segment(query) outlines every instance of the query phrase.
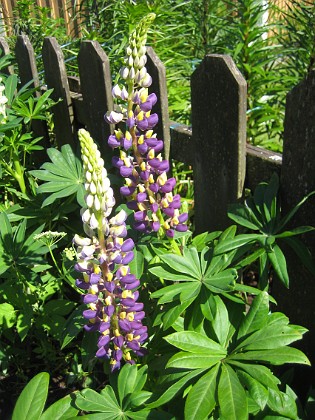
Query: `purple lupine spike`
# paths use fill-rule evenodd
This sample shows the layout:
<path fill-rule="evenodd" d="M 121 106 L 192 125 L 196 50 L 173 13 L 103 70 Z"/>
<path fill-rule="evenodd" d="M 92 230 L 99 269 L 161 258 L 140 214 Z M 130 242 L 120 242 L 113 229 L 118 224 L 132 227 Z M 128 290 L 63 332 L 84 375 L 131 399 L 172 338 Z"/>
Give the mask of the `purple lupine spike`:
<path fill-rule="evenodd" d="M 130 36 L 123 67 L 119 72 L 123 80 L 120 85 L 113 88 L 113 97 L 118 103 L 117 110 L 121 109 L 128 110 L 123 116 L 122 121 L 120 112 L 108 113 L 106 119 L 113 124 L 115 119 L 125 122 L 127 130 L 124 134 L 118 130 L 109 137 L 108 143 L 111 148 L 119 147 L 121 151 L 120 156 L 113 160 L 113 165 L 118 168 L 122 177 L 126 180 L 125 185 L 120 190 L 121 194 L 128 200 L 127 207 L 135 212 L 135 219 L 134 228 L 141 232 L 158 232 L 159 236 L 167 236 L 173 239 L 175 231 L 183 232 L 187 229 L 186 224 L 187 220 L 186 213 L 180 220 L 177 211 L 181 206 L 180 197 L 172 193 L 176 185 L 176 179 L 166 177 L 170 167 L 168 160 L 163 159 L 159 153 L 163 150 L 163 142 L 153 131 L 159 120 L 158 115 L 152 111 L 158 100 L 157 95 L 153 92 L 149 93 L 148 88 L 152 84 L 152 79 L 145 66 L 146 62 L 145 48 L 146 30 L 141 33 L 141 42 L 135 40 L 137 29 L 131 37 Z M 147 25 L 148 20 L 144 19 L 143 23 L 138 25 Z M 124 152 L 128 150 L 129 156 Z"/>

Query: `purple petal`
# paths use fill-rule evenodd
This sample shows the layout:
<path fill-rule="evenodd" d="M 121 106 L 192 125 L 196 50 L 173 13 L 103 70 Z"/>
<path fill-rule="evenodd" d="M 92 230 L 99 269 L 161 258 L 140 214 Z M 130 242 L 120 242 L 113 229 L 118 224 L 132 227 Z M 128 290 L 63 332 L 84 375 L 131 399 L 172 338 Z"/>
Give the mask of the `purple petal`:
<path fill-rule="evenodd" d="M 120 193 L 124 196 L 128 196 L 133 194 L 135 190 L 135 187 L 130 187 L 124 186 L 120 188 Z"/>
<path fill-rule="evenodd" d="M 130 238 L 129 238 L 122 244 L 121 249 L 124 252 L 131 251 L 134 247 L 134 241 Z"/>
<path fill-rule="evenodd" d="M 166 229 L 166 234 L 169 238 L 173 238 L 174 236 L 174 230 L 170 229 L 168 229 L 167 231 Z"/>
<path fill-rule="evenodd" d="M 76 282 L 75 283 L 77 287 L 82 289 L 86 290 L 90 288 L 90 283 L 85 282 L 85 281 L 80 279 L 76 279 Z"/>
<path fill-rule="evenodd" d="M 121 166 L 120 169 L 120 175 L 124 177 L 130 177 L 132 175 L 133 171 L 133 167 L 131 166 L 129 167 L 125 166 Z"/>
<path fill-rule="evenodd" d="M 88 319 L 92 319 L 96 317 L 97 313 L 97 311 L 88 309 L 88 310 L 83 311 L 83 314 L 84 318 Z"/>
<path fill-rule="evenodd" d="M 130 284 L 126 284 L 125 287 L 126 290 L 131 290 L 136 288 L 139 287 L 140 283 L 139 279 L 138 281 L 137 279 L 136 281 Z"/>
<path fill-rule="evenodd" d="M 84 296 L 83 301 L 86 304 L 88 304 L 96 302 L 98 300 L 98 296 L 94 294 L 88 294 Z"/>
<path fill-rule="evenodd" d="M 188 229 L 187 225 L 183 224 L 179 224 L 175 226 L 175 230 L 181 232 L 186 232 Z"/>
<path fill-rule="evenodd" d="M 129 251 L 122 260 L 122 264 L 124 264 L 125 265 L 130 263 L 134 258 L 134 253 L 133 251 Z"/>
<path fill-rule="evenodd" d="M 110 336 L 108 335 L 104 336 L 103 334 L 98 341 L 98 346 L 101 347 L 106 346 L 110 341 Z"/>

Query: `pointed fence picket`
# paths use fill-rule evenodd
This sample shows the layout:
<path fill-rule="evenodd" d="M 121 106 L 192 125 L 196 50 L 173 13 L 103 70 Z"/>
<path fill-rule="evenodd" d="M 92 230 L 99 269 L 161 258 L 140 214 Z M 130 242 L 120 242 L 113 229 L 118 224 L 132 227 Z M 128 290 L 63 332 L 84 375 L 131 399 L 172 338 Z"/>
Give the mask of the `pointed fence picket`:
<path fill-rule="evenodd" d="M 281 175 L 281 188 L 285 210 L 289 209 L 304 195 L 315 189 L 315 70 L 288 95 L 285 124 L 283 163 L 282 155 L 246 144 L 246 83 L 230 57 L 218 55 L 207 55 L 192 76 L 191 84 L 192 108 L 192 127 L 168 121 L 168 111 L 165 68 L 152 49 L 148 48 L 148 70 L 154 81 L 150 90 L 155 92 L 160 100 L 152 110 L 159 113 L 160 119 L 156 130 L 159 137 L 164 139 L 166 154 L 193 167 L 195 192 L 195 232 L 223 229 L 229 224 L 226 214 L 228 204 L 241 199 L 245 187 L 253 189 L 260 181 L 268 181 L 273 171 Z M 59 102 L 52 108 L 56 143 L 60 146 L 66 143 L 77 146 L 77 128 L 85 126 L 99 144 L 106 162 L 111 152 L 106 143 L 111 127 L 104 122 L 104 113 L 113 109 L 113 100 L 111 95 L 112 79 L 109 60 L 100 45 L 94 41 L 82 41 L 78 58 L 79 77 L 68 77 L 61 48 L 54 38 L 45 38 L 43 48 L 42 57 L 45 74 L 42 83 L 45 87 L 54 89 L 52 97 Z M 307 354 L 315 355 L 314 306 L 306 297 L 315 297 L 315 279 L 303 271 L 303 275 L 292 282 L 297 290 L 293 298 L 280 288 L 274 288 L 281 307 L 292 308 L 291 321 L 313 329 L 308 339 Z M 22 84 L 32 80 L 35 87 L 40 83 L 33 49 L 27 37 L 19 36 L 16 45 L 16 59 Z M 314 199 L 303 210 L 301 224 L 315 226 Z M 310 249 L 315 256 L 315 235 L 308 234 L 307 238 Z M 0 39 L 0 49 L 7 54 L 9 50 L 5 39 Z M 293 277 L 299 277 L 300 271 L 292 267 Z M 289 263 L 298 266 L 293 257 Z M 12 74 L 12 66 L 5 71 Z M 287 296 L 289 303 L 282 296 Z"/>

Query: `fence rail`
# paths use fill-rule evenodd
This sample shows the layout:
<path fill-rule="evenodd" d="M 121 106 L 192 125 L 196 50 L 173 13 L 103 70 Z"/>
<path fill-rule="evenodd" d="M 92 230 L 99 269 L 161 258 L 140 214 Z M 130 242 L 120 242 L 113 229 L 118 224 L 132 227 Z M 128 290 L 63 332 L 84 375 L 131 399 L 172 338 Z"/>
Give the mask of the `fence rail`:
<path fill-rule="evenodd" d="M 285 213 L 304 196 L 315 189 L 315 71 L 311 72 L 305 80 L 288 94 L 286 111 L 283 155 L 246 144 L 246 82 L 230 57 L 218 55 L 207 55 L 191 78 L 192 100 L 192 127 L 169 121 L 165 69 L 153 50 L 148 48 L 148 71 L 153 77 L 154 83 L 151 87 L 160 100 L 153 111 L 159 113 L 160 119 L 157 128 L 158 137 L 164 139 L 166 152 L 173 159 L 190 164 L 193 168 L 195 199 L 195 232 L 223 229 L 229 224 L 226 214 L 228 204 L 241 199 L 245 186 L 253 189 L 259 182 L 268 180 L 275 170 L 280 176 L 283 206 Z M 105 161 L 110 153 L 107 141 L 111 128 L 103 119 L 105 112 L 113 109 L 112 82 L 108 57 L 96 41 L 82 41 L 78 58 L 79 77 L 67 77 L 62 50 L 54 38 L 46 38 L 43 45 L 42 56 L 47 87 L 53 89 L 53 99 L 60 100 L 53 108 L 54 127 L 57 144 L 69 143 L 76 148 L 78 144 L 76 130 L 84 125 L 99 144 Z M 313 330 L 307 337 L 305 350 L 314 362 L 315 348 L 314 308 L 315 278 L 305 272 L 293 257 L 289 262 L 291 273 L 291 294 L 275 289 L 280 309 L 284 307 L 291 320 Z M 15 50 L 21 83 L 32 81 L 35 87 L 39 82 L 34 51 L 26 35 L 18 36 Z M 302 225 L 315 225 L 314 200 L 305 206 L 297 222 Z M 35 134 L 44 137 L 43 143 L 50 146 L 45 123 L 38 121 L 33 127 Z M 307 236 L 309 248 L 315 256 L 315 234 Z M 1 38 L 0 48 L 8 54 L 7 40 Z"/>

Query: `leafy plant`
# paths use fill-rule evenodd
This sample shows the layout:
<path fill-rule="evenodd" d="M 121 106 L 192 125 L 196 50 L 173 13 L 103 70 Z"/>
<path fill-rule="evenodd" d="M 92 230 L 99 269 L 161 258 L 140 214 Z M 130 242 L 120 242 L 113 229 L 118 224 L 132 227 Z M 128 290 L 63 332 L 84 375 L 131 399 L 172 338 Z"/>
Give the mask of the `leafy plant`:
<path fill-rule="evenodd" d="M 142 390 L 147 380 L 147 366 L 143 365 L 139 370 L 136 365 L 130 365 L 126 364 L 121 370 L 118 376 L 113 377 L 110 385 L 106 385 L 104 389 L 99 393 L 91 389 L 87 389 L 76 395 L 75 404 L 77 407 L 85 412 L 91 412 L 96 414 L 84 416 L 82 418 L 91 419 L 117 419 L 144 419 L 148 418 L 157 419 L 171 419 L 170 415 L 163 411 L 159 411 L 145 408 L 145 404 L 151 396 L 152 392 Z"/>
<path fill-rule="evenodd" d="M 47 153 L 53 163 L 47 162 L 43 164 L 40 170 L 34 170 L 29 172 L 35 177 L 45 182 L 37 188 L 37 193 L 52 193 L 42 202 L 44 207 L 53 203 L 58 199 L 71 196 L 75 193 L 79 204 L 84 203 L 83 196 L 84 195 L 82 166 L 80 160 L 75 155 L 69 145 L 63 145 L 60 152 L 54 148 L 47 149 Z"/>
<path fill-rule="evenodd" d="M 301 339 L 306 330 L 296 325 L 290 325 L 288 319 L 281 313 L 269 313 L 269 298 L 267 292 L 261 292 L 254 300 L 248 313 L 244 313 L 242 307 L 238 305 L 228 309 L 218 295 L 212 295 L 208 300 L 208 312 L 204 311 L 205 317 L 203 330 L 178 331 L 165 337 L 166 341 L 181 351 L 173 355 L 166 364 L 166 369 L 180 369 L 184 370 L 178 382 L 173 383 L 173 373 L 164 375 L 164 384 L 168 383 L 168 389 L 154 402 L 148 405 L 153 408 L 166 403 L 186 387 L 185 419 L 192 418 L 206 418 L 214 412 L 224 418 L 235 419 L 248 419 L 249 414 L 256 414 L 268 407 L 274 412 L 286 418 L 296 418 L 295 398 L 280 391 L 278 387 L 279 381 L 264 364 L 280 365 L 287 363 L 310 364 L 303 352 L 287 346 L 292 342 Z M 284 400 L 286 407 L 281 407 Z M 188 383 L 193 385 L 187 388 Z"/>
<path fill-rule="evenodd" d="M 278 196 L 279 182 L 277 175 L 273 175 L 269 183 L 261 183 L 255 190 L 254 195 L 249 195 L 244 204 L 237 204 L 231 205 L 228 214 L 229 217 L 240 225 L 256 233 L 238 235 L 228 243 L 224 244 L 217 252 L 221 253 L 235 249 L 248 243 L 256 243 L 258 248 L 255 252 L 256 258 L 259 258 L 260 264 L 260 287 L 265 289 L 268 285 L 268 270 L 267 261 L 269 261 L 278 277 L 287 288 L 289 285 L 289 277 L 283 252 L 278 244 L 280 240 L 289 245 L 297 254 L 305 265 L 313 272 L 315 267 L 309 252 L 305 246 L 296 236 L 314 230 L 314 228 L 309 226 L 303 226 L 287 230 L 283 230 L 291 220 L 302 205 L 314 192 L 303 198 L 284 218 L 281 213 L 281 209 Z M 247 265 L 250 261 L 246 260 Z"/>

